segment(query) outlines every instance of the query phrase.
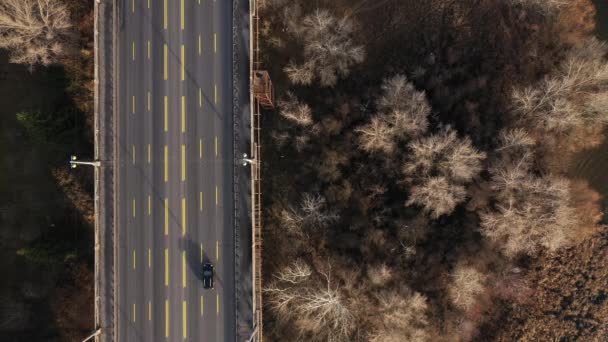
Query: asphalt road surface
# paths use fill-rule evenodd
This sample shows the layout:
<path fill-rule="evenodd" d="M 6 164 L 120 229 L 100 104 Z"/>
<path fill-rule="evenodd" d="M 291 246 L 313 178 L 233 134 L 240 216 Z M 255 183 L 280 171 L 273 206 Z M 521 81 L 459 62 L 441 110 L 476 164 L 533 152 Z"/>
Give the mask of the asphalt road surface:
<path fill-rule="evenodd" d="M 235 341 L 233 194 L 232 41 L 232 0 L 118 0 L 117 104 L 116 207 L 116 304 L 115 309 L 116 335 L 117 341 Z M 215 288 L 207 290 L 202 287 L 201 275 L 203 262 L 211 262 L 215 267 Z"/>

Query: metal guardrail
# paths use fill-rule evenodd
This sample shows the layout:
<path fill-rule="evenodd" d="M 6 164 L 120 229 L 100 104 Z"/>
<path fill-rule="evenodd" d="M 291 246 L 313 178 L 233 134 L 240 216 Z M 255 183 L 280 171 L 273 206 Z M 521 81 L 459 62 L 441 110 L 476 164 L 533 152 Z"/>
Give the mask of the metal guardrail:
<path fill-rule="evenodd" d="M 261 153 L 260 126 L 261 116 L 259 103 L 253 93 L 253 83 L 255 70 L 259 69 L 260 62 L 259 55 L 259 0 L 250 0 L 250 93 L 251 115 L 251 156 L 256 162 L 251 164 L 251 177 L 252 187 L 251 191 L 252 201 L 252 260 L 253 294 L 254 333 L 251 340 L 259 341 L 263 341 L 262 296 L 262 275 L 261 271 L 262 259 L 262 231 L 261 208 Z"/>

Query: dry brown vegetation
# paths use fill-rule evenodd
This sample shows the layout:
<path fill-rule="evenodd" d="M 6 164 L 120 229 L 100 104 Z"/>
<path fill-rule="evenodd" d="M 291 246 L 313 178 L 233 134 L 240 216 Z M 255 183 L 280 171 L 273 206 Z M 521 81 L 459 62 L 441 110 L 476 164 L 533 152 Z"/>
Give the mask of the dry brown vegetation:
<path fill-rule="evenodd" d="M 589 36 L 589 26 L 572 19 L 577 12 L 589 13 L 588 1 L 514 0 L 345 1 L 303 1 L 267 0 L 262 12 L 263 57 L 274 79 L 279 100 L 278 113 L 264 112 L 264 229 L 265 337 L 272 341 L 473 341 L 543 339 L 529 327 L 548 318 L 538 297 L 564 284 L 540 285 L 550 272 L 557 272 L 560 283 L 572 278 L 554 258 L 585 243 L 606 240 L 598 194 L 584 182 L 570 179 L 557 164 L 575 151 L 597 143 L 598 130 L 607 124 L 608 58 L 605 43 Z M 605 336 L 573 324 L 550 336 L 569 340 L 574 336 Z M 599 293 L 593 301 L 594 320 L 606 319 L 606 295 Z M 595 275 L 600 260 L 584 265 Z M 524 318 L 527 333 L 515 322 Z M 577 303 L 572 310 L 582 310 L 584 303 Z M 560 292 L 550 292 L 557 302 Z M 554 306 L 556 315 L 567 315 Z M 605 247 L 593 246 L 605 254 Z"/>

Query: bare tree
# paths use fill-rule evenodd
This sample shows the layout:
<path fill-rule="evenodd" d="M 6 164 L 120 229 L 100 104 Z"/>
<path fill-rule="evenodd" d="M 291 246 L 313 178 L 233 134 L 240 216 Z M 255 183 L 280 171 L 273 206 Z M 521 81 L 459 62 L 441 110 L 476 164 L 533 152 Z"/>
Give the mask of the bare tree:
<path fill-rule="evenodd" d="M 296 284 L 300 283 L 308 279 L 312 273 L 312 270 L 309 265 L 301 260 L 296 260 L 294 263 L 281 269 L 278 273 L 274 275 L 279 281 L 287 283 Z"/>
<path fill-rule="evenodd" d="M 523 123 L 544 131 L 558 133 L 564 133 L 576 127 L 591 124 L 608 124 L 608 113 L 600 108 L 608 102 L 608 63 L 605 58 L 608 51 L 608 46 L 594 38 L 590 38 L 581 45 L 570 50 L 565 59 L 557 69 L 537 84 L 522 88 L 516 88 L 512 93 L 514 111 L 519 116 Z"/>
<path fill-rule="evenodd" d="M 293 322 L 301 334 L 313 334 L 317 340 L 336 341 L 347 341 L 355 328 L 355 318 L 339 289 L 331 282 L 331 273 L 319 272 L 320 277 L 314 279 L 309 276 L 299 277 L 297 282 L 290 281 L 294 277 L 288 276 L 286 282 L 281 275 L 293 272 L 284 270 L 278 275 L 279 281 L 271 284 L 263 290 L 268 296 L 267 302 L 281 320 Z M 291 266 L 291 270 L 295 270 L 295 266 Z M 306 269 L 307 266 L 297 266 Z"/>
<path fill-rule="evenodd" d="M 410 197 L 406 203 L 408 205 L 418 204 L 422 206 L 424 210 L 430 214 L 431 218 L 435 219 L 452 212 L 454 208 L 466 198 L 466 193 L 465 189 L 462 185 L 452 184 L 444 177 L 431 177 L 424 180 L 418 185 L 412 186 L 410 193 Z"/>
<path fill-rule="evenodd" d="M 397 142 L 419 137 L 428 130 L 428 116 L 431 110 L 424 92 L 416 90 L 404 75 L 396 75 L 391 78 L 385 79 L 382 88 L 382 94 L 377 103 L 378 112 L 368 123 L 355 130 L 359 135 L 359 147 L 370 153 L 380 152 L 389 155 L 393 153 Z"/>
<path fill-rule="evenodd" d="M 452 273 L 452 281 L 448 288 L 448 292 L 453 304 L 457 307 L 465 311 L 470 310 L 478 301 L 479 296 L 486 291 L 486 275 L 480 272 L 473 267 L 462 264 L 459 264 Z"/>
<path fill-rule="evenodd" d="M 514 163 L 510 168 L 504 169 L 500 172 L 493 170 L 492 186 L 497 200 L 494 210 L 487 210 L 481 213 L 481 230 L 483 234 L 498 244 L 506 255 L 513 256 L 523 253 L 532 254 L 543 248 L 553 251 L 569 242 L 579 221 L 575 211 L 570 202 L 570 194 L 569 181 L 563 178 L 551 176 L 537 177 L 525 171 L 520 164 Z"/>
<path fill-rule="evenodd" d="M 295 208 L 291 207 L 281 212 L 281 220 L 287 229 L 297 234 L 301 234 L 305 232 L 305 230 L 312 231 L 325 228 L 331 223 L 337 221 L 339 217 L 338 214 L 328 209 L 327 207 L 325 198 L 317 194 L 304 193 L 302 197 L 299 208 Z"/>
<path fill-rule="evenodd" d="M 57 62 L 59 58 L 67 54 L 71 47 L 73 35 L 71 31 L 71 25 L 68 10 L 60 0 L 0 0 L 0 47 L 9 50 L 11 62 L 28 65 L 32 67 L 37 64 L 48 65 Z"/>
<path fill-rule="evenodd" d="M 472 145 L 470 139 L 467 137 L 459 139 L 456 132 L 448 126 L 437 134 L 420 139 L 409 144 L 409 147 L 412 152 L 412 156 L 404 165 L 404 172 L 408 175 L 425 177 L 428 176 L 440 175 L 447 178 L 451 181 L 460 182 L 468 182 L 480 172 L 481 168 L 481 161 L 485 159 L 485 153 L 477 151 Z"/>
<path fill-rule="evenodd" d="M 427 313 L 428 306 L 424 296 L 406 289 L 402 289 L 398 288 L 382 292 L 380 292 L 377 296 L 379 315 L 373 320 L 374 324 L 369 337 L 369 342 L 394 342 L 407 341 L 418 342 L 429 341 Z"/>
<path fill-rule="evenodd" d="M 301 27 L 289 30 L 292 35 L 302 40 L 304 47 L 304 54 L 303 58 L 306 62 L 300 65 L 292 62 L 284 69 L 288 76 L 293 83 L 306 85 L 311 83 L 313 77 L 319 79 L 321 85 L 332 87 L 337 83 L 338 78 L 348 76 L 350 69 L 354 64 L 361 63 L 365 57 L 364 47 L 353 43 L 353 21 L 348 17 L 339 19 L 326 10 L 318 9 L 311 14 L 304 16 L 301 22 Z"/>
<path fill-rule="evenodd" d="M 415 138 L 425 133 L 428 128 L 428 117 L 431 111 L 431 108 L 428 102 L 424 91 L 417 91 L 412 83 L 408 82 L 407 78 L 403 75 L 396 75 L 391 78 L 385 80 L 382 88 L 383 94 L 378 101 L 377 105 L 379 109 L 387 115 L 387 120 L 395 130 L 393 134 L 401 138 Z"/>
<path fill-rule="evenodd" d="M 286 98 L 278 103 L 280 110 L 280 115 L 299 126 L 305 127 L 309 126 L 313 124 L 312 111 L 309 105 L 301 102 L 293 95 L 293 93 L 288 92 Z"/>
<path fill-rule="evenodd" d="M 465 184 L 473 179 L 481 171 L 481 162 L 485 158 L 485 154 L 476 150 L 472 145 L 469 138 L 460 139 L 452 128 L 447 127 L 437 134 L 419 139 L 412 142 L 408 145 L 411 152 L 410 157 L 403 165 L 403 171 L 409 182 L 413 184 L 410 193 L 410 199 L 405 203 L 408 205 L 419 204 L 434 218 L 451 213 L 454 208 L 466 198 Z"/>
<path fill-rule="evenodd" d="M 359 145 L 361 149 L 370 153 L 377 152 L 381 152 L 391 155 L 395 149 L 394 130 L 382 117 L 373 117 L 369 123 L 356 129 L 356 132 L 359 133 Z"/>

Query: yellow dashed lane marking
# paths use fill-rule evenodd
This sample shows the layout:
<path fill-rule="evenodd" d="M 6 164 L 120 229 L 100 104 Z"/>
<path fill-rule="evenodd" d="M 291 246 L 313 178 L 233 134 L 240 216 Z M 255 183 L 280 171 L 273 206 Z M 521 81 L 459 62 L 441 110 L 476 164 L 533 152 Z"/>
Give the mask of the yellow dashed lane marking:
<path fill-rule="evenodd" d="M 200 260 L 202 264 L 203 261 L 203 255 L 204 257 L 203 249 L 203 245 L 201 242 L 200 247 Z"/>
<path fill-rule="evenodd" d="M 199 34 L 198 39 L 198 51 L 200 57 L 202 54 L 202 39 L 201 34 Z"/>
<path fill-rule="evenodd" d="M 200 313 L 201 317 L 203 317 L 204 311 L 204 298 L 201 294 L 200 299 Z"/>
<path fill-rule="evenodd" d="M 164 131 L 167 132 L 168 132 L 168 114 L 169 116 L 168 96 L 164 96 Z"/>
<path fill-rule="evenodd" d="M 149 90 L 147 93 L 147 111 L 150 112 L 151 110 L 151 94 Z"/>
<path fill-rule="evenodd" d="M 218 206 L 219 198 L 219 191 L 217 185 L 215 188 L 215 201 L 216 207 Z"/>
<path fill-rule="evenodd" d="M 199 139 L 199 159 L 202 159 L 203 155 L 203 143 L 202 139 Z"/>
<path fill-rule="evenodd" d="M 132 45 L 132 60 L 135 61 L 136 51 L 135 43 L 133 40 Z"/>
<path fill-rule="evenodd" d="M 202 191 L 200 192 L 199 193 L 199 209 L 202 213 L 203 209 L 203 195 Z"/>
<path fill-rule="evenodd" d="M 186 146 L 187 145 L 183 144 L 181 146 L 181 178 L 182 182 L 185 181 L 186 181 Z"/>
<path fill-rule="evenodd" d="M 136 267 L 136 251 L 134 250 L 132 251 L 133 259 L 133 268 L 135 271 Z"/>
<path fill-rule="evenodd" d="M 164 20 L 164 29 L 167 30 L 168 28 L 168 0 L 164 0 L 164 5 L 163 3 L 164 10 L 163 14 Z"/>
<path fill-rule="evenodd" d="M 151 250 L 152 249 L 148 248 L 148 266 L 150 270 L 151 267 L 152 259 Z"/>
<path fill-rule="evenodd" d="M 169 175 L 168 162 L 169 154 L 168 147 L 166 144 L 164 147 L 164 178 L 165 182 L 168 182 Z"/>
<path fill-rule="evenodd" d="M 214 85 L 214 103 L 217 104 L 218 102 L 218 98 L 217 85 Z"/>
<path fill-rule="evenodd" d="M 185 133 L 186 131 L 186 98 L 187 97 L 183 96 L 181 98 L 181 129 L 182 133 Z"/>
<path fill-rule="evenodd" d="M 165 226 L 164 233 L 167 237 L 169 230 L 169 207 L 168 198 L 165 198 L 164 204 L 165 214 Z"/>
<path fill-rule="evenodd" d="M 163 52 L 164 60 L 164 69 L 163 67 L 164 73 L 164 80 L 168 80 L 168 48 L 167 44 L 164 44 Z"/>
<path fill-rule="evenodd" d="M 170 329 L 169 320 L 169 301 L 167 300 L 165 300 L 165 337 L 168 338 L 169 336 L 169 327 Z"/>
<path fill-rule="evenodd" d="M 185 236 L 186 232 L 186 228 L 187 218 L 186 216 L 187 212 L 186 202 L 186 198 L 182 198 L 181 204 L 182 218 L 182 236 Z"/>
<path fill-rule="evenodd" d="M 151 162 L 151 144 L 148 144 L 147 149 L 147 153 L 148 159 L 147 157 L 148 163 L 149 165 Z"/>
<path fill-rule="evenodd" d="M 148 195 L 148 216 L 152 215 L 151 214 L 151 195 Z"/>
<path fill-rule="evenodd" d="M 136 202 L 135 198 L 133 198 L 132 203 L 132 213 L 133 217 L 136 217 Z"/>
<path fill-rule="evenodd" d="M 185 79 L 185 47 L 182 43 L 181 48 L 181 80 L 184 81 Z"/>
<path fill-rule="evenodd" d="M 185 28 L 185 5 L 184 0 L 181 0 L 180 13 L 180 22 L 181 30 L 183 31 Z"/>
<path fill-rule="evenodd" d="M 202 94 L 202 88 L 199 88 L 199 107 L 202 108 L 203 101 Z"/>
<path fill-rule="evenodd" d="M 186 252 L 184 251 L 182 251 L 182 287 L 185 288 L 187 287 L 187 278 L 186 259 Z"/>
<path fill-rule="evenodd" d="M 132 145 L 132 164 L 135 165 L 136 161 L 136 149 L 135 145 Z"/>
<path fill-rule="evenodd" d="M 219 294 L 216 294 L 216 315 L 219 315 L 220 309 L 220 307 Z"/>
<path fill-rule="evenodd" d="M 219 261 L 219 242 L 220 241 L 216 240 L 216 261 Z"/>
<path fill-rule="evenodd" d="M 217 33 L 214 33 L 214 53 L 217 53 Z"/>
<path fill-rule="evenodd" d="M 165 286 L 168 287 L 169 285 L 169 252 L 168 248 L 165 248 Z"/>
<path fill-rule="evenodd" d="M 137 304 L 133 303 L 133 322 L 136 322 L 136 305 Z"/>
<path fill-rule="evenodd" d="M 148 301 L 148 320 L 151 321 L 152 319 L 151 305 L 151 301 Z"/>
<path fill-rule="evenodd" d="M 218 153 L 218 139 L 216 135 L 214 141 L 215 151 L 215 155 L 217 159 Z"/>
<path fill-rule="evenodd" d="M 151 58 L 151 43 L 148 39 L 147 44 L 147 59 L 150 60 Z"/>
<path fill-rule="evenodd" d="M 182 326 L 183 334 L 183 339 L 186 339 L 187 337 L 187 302 L 184 300 L 182 303 L 182 310 L 183 322 Z"/>
<path fill-rule="evenodd" d="M 136 108 L 136 97 L 134 94 L 132 97 L 132 113 L 135 114 Z"/>
<path fill-rule="evenodd" d="M 131 5 L 132 13 L 135 13 L 135 0 L 131 0 Z"/>

